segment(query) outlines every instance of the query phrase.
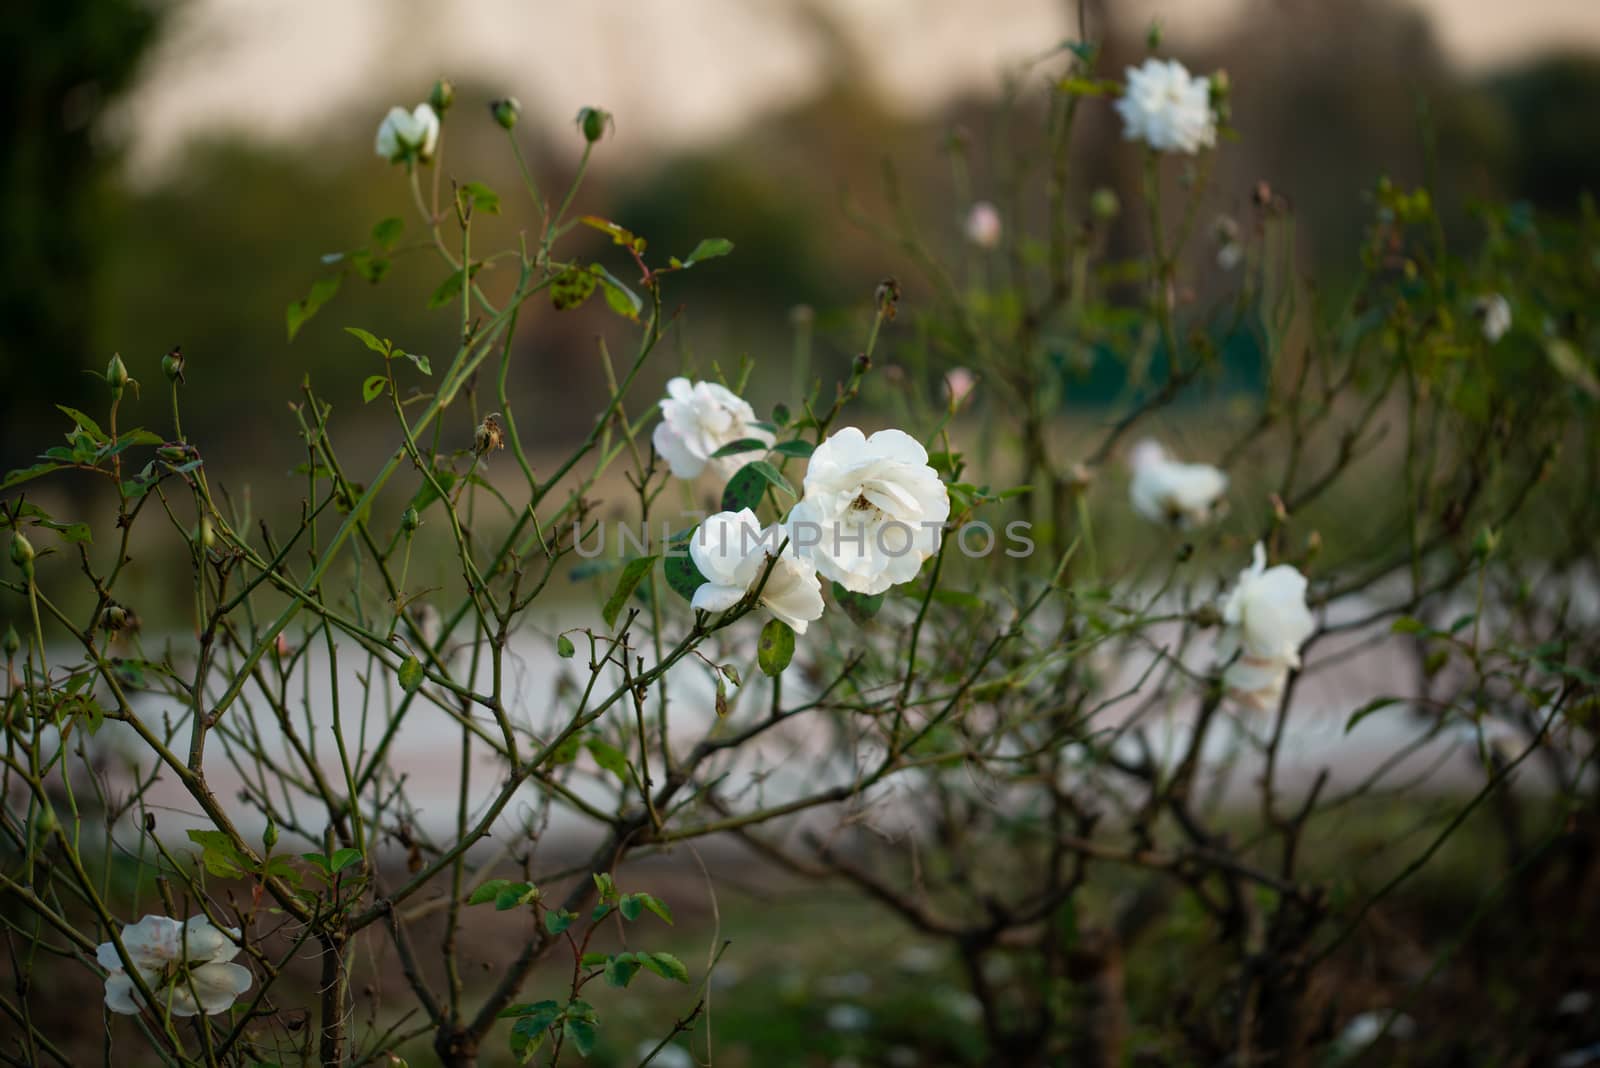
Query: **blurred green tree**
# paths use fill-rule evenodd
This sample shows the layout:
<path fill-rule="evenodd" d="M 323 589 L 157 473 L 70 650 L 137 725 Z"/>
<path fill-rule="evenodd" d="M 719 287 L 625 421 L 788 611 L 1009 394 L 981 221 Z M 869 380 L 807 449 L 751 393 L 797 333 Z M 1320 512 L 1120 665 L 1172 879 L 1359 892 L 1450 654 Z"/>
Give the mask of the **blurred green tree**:
<path fill-rule="evenodd" d="M 100 296 L 100 266 L 110 202 L 107 183 L 116 153 L 96 122 L 110 104 L 129 87 L 158 32 L 164 11 L 142 0 L 19 0 L 0 21 L 0 97 L 8 102 L 0 112 L 0 231 L 7 235 L 0 259 L 0 359 L 9 387 L 0 401 L 0 450 L 8 464 L 31 452 L 23 443 L 37 444 L 37 420 L 27 416 L 45 402 L 80 398 L 88 382 L 79 372 L 105 360 L 89 350 Z"/>

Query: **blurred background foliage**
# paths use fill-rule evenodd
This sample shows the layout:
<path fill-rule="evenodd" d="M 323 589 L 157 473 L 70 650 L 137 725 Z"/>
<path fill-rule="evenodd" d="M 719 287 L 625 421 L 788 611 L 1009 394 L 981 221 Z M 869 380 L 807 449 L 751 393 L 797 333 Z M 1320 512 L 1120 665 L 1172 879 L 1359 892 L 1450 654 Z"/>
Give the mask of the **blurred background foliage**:
<path fill-rule="evenodd" d="M 131 0 L 27 0 L 0 25 L 0 60 L 8 89 L 0 177 L 5 232 L 0 350 L 7 381 L 1 446 L 6 467 L 21 466 L 67 427 L 52 403 L 90 404 L 91 377 L 116 350 L 147 387 L 145 421 L 161 425 L 159 357 L 179 343 L 188 356 L 188 429 L 213 461 L 241 465 L 246 476 L 284 471 L 299 459 L 286 404 L 295 400 L 305 371 L 359 429 L 359 383 L 371 367 L 341 326 L 359 323 L 418 352 L 452 348 L 455 313 L 422 307 L 443 276 L 432 255 L 405 251 L 419 239 L 404 181 L 371 152 L 370 132 L 389 103 L 423 98 L 426 84 L 380 85 L 329 110 L 325 123 L 290 146 L 236 136 L 191 143 L 176 161 L 134 183 L 121 172 L 113 106 L 140 77 L 160 77 L 142 63 L 172 10 Z M 880 277 L 901 276 L 909 305 L 928 300 L 902 250 L 870 232 L 904 212 L 936 254 L 959 255 L 960 225 L 971 198 L 994 195 L 993 163 L 1022 155 L 1027 121 L 999 128 L 991 99 L 963 99 L 916 121 L 892 115 L 868 89 L 858 48 L 839 33 L 826 88 L 782 113 L 756 116 L 736 135 L 661 158 L 631 158 L 603 144 L 580 204 L 645 235 L 662 254 L 687 252 L 702 236 L 730 237 L 738 252 L 675 283 L 668 296 L 685 304 L 684 356 L 701 370 L 759 356 L 752 392 L 759 408 L 779 399 L 788 383 L 792 308 L 815 308 L 819 374 L 828 377 L 854 352 L 861 313 Z M 1447 230 L 1475 241 L 1482 229 L 1468 209 L 1483 198 L 1519 199 L 1554 215 L 1577 213 L 1580 193 L 1600 187 L 1600 61 L 1581 55 L 1554 56 L 1475 79 L 1451 69 L 1423 17 L 1385 1 L 1255 7 L 1202 52 L 1171 43 L 1193 70 L 1228 69 L 1234 88 L 1233 120 L 1244 136 L 1218 154 L 1214 210 L 1242 215 L 1261 180 L 1291 203 L 1298 221 L 1298 254 L 1326 280 L 1353 274 L 1371 199 L 1351 195 L 1388 173 L 1402 186 L 1433 182 Z M 535 446 L 559 447 L 585 428 L 602 393 L 594 339 L 614 327 L 597 303 L 571 315 L 525 315 L 516 345 L 530 373 L 517 411 Z M 481 240 L 510 243 L 534 219 L 483 105 L 508 87 L 458 83 L 458 101 L 447 122 L 445 179 L 482 180 L 501 191 L 506 210 Z M 324 254 L 362 247 L 371 225 L 387 215 L 405 217 L 409 229 L 381 286 L 347 273 L 339 296 L 289 344 L 283 308 L 349 262 L 323 265 Z M 1080 213 L 1092 190 L 1107 185 L 1135 203 L 1138 155 L 1122 146 L 1110 108 L 1099 107 L 1080 128 L 1072 195 Z M 578 133 L 525 123 L 517 132 L 545 188 L 568 179 Z M 1111 75 L 1143 56 L 1145 26 L 1117 24 L 1109 5 L 1090 5 L 1107 36 L 1100 69 Z M 1115 371 L 1083 377 L 1078 400 L 1104 404 L 1119 387 Z M 1113 249 L 1143 245 L 1142 220 L 1125 212 L 1110 234 Z M 951 144 L 968 146 L 970 189 L 952 165 Z M 1256 353 L 1229 354 L 1247 385 Z M 1019 108 L 1038 107 L 1041 94 L 1023 89 Z M 886 161 L 892 164 L 897 205 L 886 194 Z M 612 256 L 596 234 L 586 254 Z"/>

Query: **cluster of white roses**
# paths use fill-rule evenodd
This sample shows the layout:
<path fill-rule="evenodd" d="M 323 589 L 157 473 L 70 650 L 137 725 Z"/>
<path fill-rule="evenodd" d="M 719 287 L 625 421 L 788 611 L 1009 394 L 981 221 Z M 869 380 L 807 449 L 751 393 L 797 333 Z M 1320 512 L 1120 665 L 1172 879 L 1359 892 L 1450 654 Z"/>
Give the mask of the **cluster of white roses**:
<path fill-rule="evenodd" d="M 1257 709 L 1271 708 L 1280 699 L 1289 671 L 1299 666 L 1299 648 L 1316 628 L 1305 600 L 1308 580 L 1289 564 L 1266 568 L 1265 547 L 1257 543 L 1252 566 L 1242 572 L 1221 606 L 1224 628 L 1217 653 L 1227 663 L 1222 680 L 1228 693 L 1242 703 Z M 1176 461 L 1156 441 L 1142 441 L 1129 452 L 1130 496 L 1135 510 L 1150 520 L 1188 529 L 1217 517 L 1224 510 L 1228 476 L 1213 465 Z"/>
<path fill-rule="evenodd" d="M 868 437 L 852 426 L 830 435 L 811 453 L 800 499 L 783 522 L 763 529 L 750 509 L 718 512 L 702 522 L 690 543 L 690 556 L 707 582 L 694 592 L 694 608 L 718 612 L 732 607 L 759 586 L 761 604 L 799 634 L 824 611 L 819 575 L 837 582 L 848 591 L 872 596 L 914 578 L 925 560 L 937 551 L 949 510 L 949 494 L 920 443 L 901 430 L 882 430 Z M 757 422 L 751 405 L 721 385 L 674 378 L 660 404 L 663 419 L 653 433 L 653 444 L 678 478 L 693 478 L 708 468 L 725 479 L 744 463 L 739 457 L 716 457 L 721 448 L 742 440 L 771 446 L 775 436 Z"/>
<path fill-rule="evenodd" d="M 184 1017 L 225 1012 L 253 983 L 250 970 L 229 962 L 238 954 L 238 929 L 218 929 L 202 914 L 183 923 L 165 916 L 147 915 L 137 923 L 125 926 L 119 938 L 128 957 L 146 987 L 157 1000 L 156 1012 L 169 1011 L 173 1017 Z M 99 944 L 95 959 L 107 970 L 105 1004 L 114 1013 L 134 1015 L 140 1012 L 138 987 L 128 974 L 113 942 Z"/>

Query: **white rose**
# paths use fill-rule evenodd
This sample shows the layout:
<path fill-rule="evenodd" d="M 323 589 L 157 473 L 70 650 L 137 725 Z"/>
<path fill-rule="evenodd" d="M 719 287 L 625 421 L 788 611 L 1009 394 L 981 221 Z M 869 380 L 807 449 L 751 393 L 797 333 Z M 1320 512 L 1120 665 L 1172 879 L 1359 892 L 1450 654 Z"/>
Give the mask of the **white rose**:
<path fill-rule="evenodd" d="M 929 465 L 927 452 L 913 437 L 899 430 L 882 430 L 868 438 L 852 426 L 834 433 L 816 449 L 809 461 L 802 501 L 791 511 L 789 522 L 797 549 L 815 561 L 818 572 L 856 593 L 875 594 L 915 578 L 924 560 L 938 550 L 943 524 L 949 515 L 949 497 L 945 485 Z"/>
<path fill-rule="evenodd" d="M 998 247 L 1002 236 L 1003 228 L 1001 217 L 996 206 L 987 201 L 980 201 L 972 205 L 966 220 L 965 227 L 966 237 L 972 244 L 986 251 Z"/>
<path fill-rule="evenodd" d="M 1300 665 L 1299 648 L 1315 629 L 1315 623 L 1305 601 L 1308 580 L 1296 569 L 1286 564 L 1267 568 L 1264 547 L 1259 541 L 1255 546 L 1252 566 L 1239 574 L 1238 582 L 1223 602 L 1222 615 L 1225 626 L 1218 644 L 1218 655 L 1225 659 L 1238 655 L 1224 672 L 1224 684 L 1231 695 L 1247 704 L 1263 708 L 1277 703 L 1289 670 Z"/>
<path fill-rule="evenodd" d="M 1512 309 L 1507 299 L 1498 292 L 1478 297 L 1474 303 L 1474 313 L 1479 320 L 1483 335 L 1490 344 L 1495 344 L 1508 332 L 1512 324 Z"/>
<path fill-rule="evenodd" d="M 432 157 L 436 147 L 440 128 L 439 118 L 429 103 L 421 103 L 411 113 L 398 106 L 391 108 L 380 124 L 376 137 L 376 153 L 381 157 L 392 162 L 398 162 L 412 156 L 425 161 Z"/>
<path fill-rule="evenodd" d="M 771 432 L 752 425 L 756 420 L 755 412 L 747 402 L 723 386 L 710 382 L 691 383 L 687 378 L 675 377 L 667 383 L 668 396 L 660 402 L 663 419 L 653 432 L 652 441 L 657 453 L 667 461 L 675 477 L 693 480 L 709 463 L 719 477 L 729 477 L 751 458 L 743 454 L 711 460 L 717 449 L 741 439 L 756 439 L 770 446 L 775 440 Z"/>
<path fill-rule="evenodd" d="M 228 962 L 238 953 L 236 929 L 219 930 L 204 916 L 196 916 L 184 923 L 164 916 L 147 915 L 137 923 L 122 928 L 122 945 L 145 984 L 173 1016 L 184 1017 L 225 1012 L 253 983 L 249 969 Z M 137 987 L 126 972 L 113 942 L 98 945 L 95 958 L 107 971 L 105 1003 L 112 1012 L 132 1015 L 140 1013 Z"/>
<path fill-rule="evenodd" d="M 1133 472 L 1130 484 L 1130 495 L 1133 506 L 1141 515 L 1155 522 L 1172 523 L 1187 527 L 1204 523 L 1213 517 L 1229 483 L 1227 475 L 1215 467 L 1204 464 L 1179 462 L 1170 458 L 1158 443 L 1144 440 L 1131 451 L 1129 461 Z"/>
<path fill-rule="evenodd" d="M 1211 103 L 1211 87 L 1208 79 L 1190 75 L 1184 66 L 1175 60 L 1162 61 L 1150 57 L 1140 68 L 1127 68 L 1125 92 L 1115 105 L 1124 122 L 1124 139 L 1143 142 L 1155 150 L 1192 154 L 1215 143 L 1216 125 Z"/>
<path fill-rule="evenodd" d="M 708 581 L 696 590 L 691 602 L 694 609 L 720 613 L 732 607 L 767 575 L 759 597 L 762 604 L 797 634 L 804 634 L 809 622 L 821 617 L 825 607 L 814 565 L 796 555 L 788 530 L 777 524 L 762 530 L 754 513 L 748 508 L 739 511 L 715 513 L 700 524 L 690 545 L 691 559 Z M 769 575 L 766 569 L 775 558 Z"/>

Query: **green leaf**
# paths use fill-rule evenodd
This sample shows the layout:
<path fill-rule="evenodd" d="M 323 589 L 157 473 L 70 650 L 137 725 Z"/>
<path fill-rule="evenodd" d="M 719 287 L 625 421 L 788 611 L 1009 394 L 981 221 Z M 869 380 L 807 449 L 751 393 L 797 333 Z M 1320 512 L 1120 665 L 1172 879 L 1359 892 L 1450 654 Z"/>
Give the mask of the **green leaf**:
<path fill-rule="evenodd" d="M 404 231 L 404 224 L 402 219 L 398 217 L 387 217 L 375 224 L 371 231 L 371 237 L 374 243 L 386 251 L 391 249 Z"/>
<path fill-rule="evenodd" d="M 1391 697 L 1382 697 L 1373 699 L 1356 710 L 1348 719 L 1343 732 L 1347 735 L 1357 724 L 1367 717 L 1388 706 L 1402 703 L 1399 698 Z"/>
<path fill-rule="evenodd" d="M 445 306 L 461 295 L 463 288 L 463 269 L 458 268 L 449 275 L 436 289 L 428 300 L 427 307 L 431 309 Z M 469 275 L 474 277 L 482 263 L 476 263 L 471 266 Z"/>
<path fill-rule="evenodd" d="M 472 891 L 467 900 L 469 906 L 479 905 L 496 899 L 502 890 L 511 885 L 511 881 L 506 879 L 492 879 L 485 882 Z"/>
<path fill-rule="evenodd" d="M 766 623 L 761 632 L 758 644 L 758 663 L 763 673 L 770 677 L 777 677 L 791 662 L 795 649 L 795 636 L 793 630 L 780 619 L 771 619 Z"/>
<path fill-rule="evenodd" d="M 414 364 L 421 374 L 431 377 L 431 364 L 427 356 L 415 353 L 406 352 L 402 350 L 396 350 L 395 355 L 404 357 Z"/>
<path fill-rule="evenodd" d="M 566 931 L 576 916 L 568 910 L 548 910 L 544 916 L 544 926 L 551 935 L 558 935 Z"/>
<path fill-rule="evenodd" d="M 634 955 L 642 965 L 663 978 L 688 983 L 689 979 L 688 971 L 681 961 L 672 954 L 663 952 L 650 953 L 640 952 Z"/>
<path fill-rule="evenodd" d="M 345 331 L 362 342 L 368 349 L 386 358 L 392 353 L 392 343 L 386 340 L 381 340 L 367 330 L 357 327 L 346 326 Z"/>
<path fill-rule="evenodd" d="M 46 462 L 27 468 L 14 470 L 8 473 L 0 484 L 0 490 L 8 489 L 14 486 L 57 470 L 64 465 L 54 462 Z"/>
<path fill-rule="evenodd" d="M 815 446 L 803 440 L 797 439 L 778 443 L 771 450 L 785 456 L 803 459 L 809 458 L 813 453 Z"/>
<path fill-rule="evenodd" d="M 578 220 L 583 224 L 608 234 L 616 245 L 633 249 L 637 252 L 643 252 L 647 246 L 645 240 L 610 220 L 591 215 L 583 215 Z"/>
<path fill-rule="evenodd" d="M 570 1037 L 574 1046 L 580 1055 L 587 1058 L 593 1051 L 597 1042 L 596 1027 L 592 1021 L 580 1019 L 573 1019 L 569 1017 L 565 1025 L 566 1032 Z"/>
<path fill-rule="evenodd" d="M 674 925 L 671 913 L 667 906 L 658 899 L 647 893 L 639 893 L 634 896 L 640 900 L 646 908 L 670 926 Z"/>
<path fill-rule="evenodd" d="M 636 961 L 632 953 L 622 953 L 607 959 L 604 969 L 604 977 L 609 986 L 619 988 L 626 988 L 642 966 Z"/>
<path fill-rule="evenodd" d="M 691 267 L 698 263 L 706 260 L 725 256 L 732 252 L 734 245 L 730 240 L 723 238 L 709 238 L 701 240 L 687 258 L 682 261 L 684 267 Z"/>
<path fill-rule="evenodd" d="M 572 658 L 575 654 L 575 647 L 572 640 L 563 634 L 557 637 L 556 647 L 559 656 L 563 658 Z"/>
<path fill-rule="evenodd" d="M 708 581 L 698 569 L 688 551 L 666 555 L 663 564 L 663 573 L 668 586 L 686 600 L 692 600 L 696 590 Z"/>
<path fill-rule="evenodd" d="M 408 505 L 420 513 L 431 504 L 441 498 L 434 487 L 435 482 L 447 493 L 452 489 L 459 477 L 454 471 L 446 468 L 436 467 L 433 472 L 433 479 L 424 481 Z"/>
<path fill-rule="evenodd" d="M 576 267 L 572 267 L 563 272 L 551 285 L 551 301 L 556 311 L 569 310 L 583 304 L 593 292 L 597 284 L 597 279 L 593 271 Z"/>
<path fill-rule="evenodd" d="M 632 290 L 613 275 L 602 264 L 591 264 L 591 269 L 602 287 L 604 296 L 608 304 L 614 312 L 632 321 L 636 321 L 643 308 L 643 301 Z"/>
<path fill-rule="evenodd" d="M 754 451 L 766 451 L 769 447 L 765 441 L 752 438 L 744 438 L 732 442 L 719 448 L 712 454 L 712 458 L 719 458 Z"/>
<path fill-rule="evenodd" d="M 109 439 L 94 419 L 77 409 L 59 404 L 55 406 L 65 414 L 72 418 L 79 428 L 86 432 L 98 443 L 105 443 Z"/>
<path fill-rule="evenodd" d="M 584 744 L 600 767 L 614 774 L 625 783 L 629 781 L 627 758 L 622 751 L 610 743 L 598 738 L 591 738 Z"/>
<path fill-rule="evenodd" d="M 490 214 L 500 214 L 500 196 L 489 187 L 479 182 L 467 182 L 460 190 L 460 195 L 464 196 L 474 209 Z"/>
<path fill-rule="evenodd" d="M 539 898 L 539 891 L 533 884 L 526 882 L 507 882 L 495 896 L 495 911 L 505 911 L 528 904 Z"/>
<path fill-rule="evenodd" d="M 723 492 L 721 507 L 724 511 L 738 511 L 745 508 L 755 509 L 770 485 L 792 496 L 796 495 L 793 488 L 776 468 L 764 460 L 757 460 L 745 465 L 737 471 L 729 481 Z"/>
<path fill-rule="evenodd" d="M 1401 616 L 1394 621 L 1390 628 L 1392 633 L 1399 634 L 1425 634 L 1430 632 L 1430 628 L 1421 621 L 1409 616 Z"/>
<path fill-rule="evenodd" d="M 614 626 L 621 609 L 651 569 L 659 557 L 654 555 L 632 559 L 625 567 L 612 594 L 603 607 L 603 618 L 608 628 Z"/>
<path fill-rule="evenodd" d="M 867 595 L 846 590 L 842 585 L 835 581 L 831 586 L 833 598 L 852 620 L 859 625 L 863 625 L 877 614 L 884 601 L 884 594 Z"/>
<path fill-rule="evenodd" d="M 306 297 L 289 304 L 286 310 L 286 320 L 288 340 L 292 342 L 304 323 L 314 316 L 338 291 L 344 275 L 340 274 L 321 279 L 313 283 Z"/>
<path fill-rule="evenodd" d="M 369 376 L 364 382 L 362 390 L 364 402 L 369 403 L 383 394 L 388 380 L 382 375 Z"/>
<path fill-rule="evenodd" d="M 406 693 L 414 693 L 424 679 L 424 668 L 415 655 L 406 657 L 399 669 L 399 681 Z"/>
<path fill-rule="evenodd" d="M 338 849 L 331 857 L 329 863 L 329 870 L 334 873 L 338 873 L 363 858 L 360 851 L 352 847 Z"/>

